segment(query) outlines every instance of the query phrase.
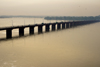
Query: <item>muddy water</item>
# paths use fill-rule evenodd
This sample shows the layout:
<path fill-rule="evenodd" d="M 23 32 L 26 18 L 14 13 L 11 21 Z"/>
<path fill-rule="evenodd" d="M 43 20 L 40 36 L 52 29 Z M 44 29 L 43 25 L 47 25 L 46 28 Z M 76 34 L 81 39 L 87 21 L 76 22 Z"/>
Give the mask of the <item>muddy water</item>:
<path fill-rule="evenodd" d="M 95 23 L 88 25 L 80 26 L 73 28 L 61 30 L 48 32 L 49 33 L 37 34 L 33 35 L 19 38 L 12 38 L 14 39 L 0 41 L 0 67 L 100 67 L 100 23 Z M 2 31 L 1 33 L 0 31 L 0 35 L 5 36 L 4 31 Z M 14 31 L 13 35 L 14 35 L 15 31 Z"/>

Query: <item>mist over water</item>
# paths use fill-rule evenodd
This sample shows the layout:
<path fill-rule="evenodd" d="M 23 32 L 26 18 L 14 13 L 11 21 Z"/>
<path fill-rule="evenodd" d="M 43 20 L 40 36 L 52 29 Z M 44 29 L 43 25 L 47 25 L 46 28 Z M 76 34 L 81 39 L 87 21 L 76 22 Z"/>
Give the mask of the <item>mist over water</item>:
<path fill-rule="evenodd" d="M 37 34 L 33 35 L 19 38 L 16 38 L 8 40 L 0 41 L 0 67 L 100 67 L 100 32 L 100 21 L 99 23 L 95 23 L 87 25 L 79 26 L 78 27 L 61 30 L 48 32 L 49 33 Z M 13 19 L 13 25 L 24 25 L 24 19 L 25 21 L 25 25 L 31 24 L 35 24 L 34 23 L 34 18 L 28 19 L 30 18 L 7 18 L 9 19 L 5 18 L 7 19 L 0 19 L 0 27 L 8 26 L 12 25 L 12 22 L 11 22 Z M 43 19 L 44 18 L 35 18 L 35 23 L 42 23 Z M 0 31 L 0 38 L 5 37 L 5 31 Z M 13 31 L 13 36 L 18 35 L 18 29 L 14 30 Z M 48 21 L 44 20 L 44 23 L 47 23 L 56 21 L 57 20 L 52 21 Z M 28 34 L 28 29 L 25 29 L 26 34 Z M 35 29 L 35 33 L 37 30 L 38 29 Z"/>

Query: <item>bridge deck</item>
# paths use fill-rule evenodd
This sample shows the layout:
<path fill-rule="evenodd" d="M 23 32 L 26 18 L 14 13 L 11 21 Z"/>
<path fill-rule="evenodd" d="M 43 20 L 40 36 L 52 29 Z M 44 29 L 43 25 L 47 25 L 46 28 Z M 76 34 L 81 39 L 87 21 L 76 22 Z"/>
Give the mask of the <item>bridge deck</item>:
<path fill-rule="evenodd" d="M 26 25 L 22 26 L 24 25 L 20 26 L 17 26 L 5 27 L 0 28 L 0 30 L 4 30 L 11 29 L 15 29 L 25 27 L 23 28 L 28 27 L 34 27 L 42 25 L 43 27 L 43 25 L 47 25 L 58 24 L 56 23 L 45 23 L 41 24 L 37 24 L 31 25 Z"/>
<path fill-rule="evenodd" d="M 85 22 L 99 22 L 100 20 L 90 20 L 92 21 L 89 20 L 87 21 L 78 21 L 66 22 L 54 23 L 46 23 L 38 24 L 30 25 L 26 25 L 22 26 L 24 25 L 20 26 L 16 26 L 8 27 L 4 27 L 0 28 L 0 32 L 1 30 L 14 29 L 25 27 L 23 28 L 28 27 L 34 27 L 39 26 L 43 25 L 41 26 L 45 25 L 49 25 L 56 24 L 66 23 L 70 23 L 75 22 L 73 23 Z"/>

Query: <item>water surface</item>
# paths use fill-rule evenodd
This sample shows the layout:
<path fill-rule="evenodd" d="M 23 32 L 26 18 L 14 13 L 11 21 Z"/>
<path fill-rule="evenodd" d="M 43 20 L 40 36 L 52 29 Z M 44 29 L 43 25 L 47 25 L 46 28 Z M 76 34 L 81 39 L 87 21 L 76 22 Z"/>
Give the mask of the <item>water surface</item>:
<path fill-rule="evenodd" d="M 85 26 L 80 26 L 73 28 L 61 30 L 48 32 L 49 33 L 37 34 L 33 35 L 24 37 L 11 39 L 9 40 L 0 41 L 0 67 L 100 67 L 100 23 L 93 23 L 95 24 L 83 25 Z M 5 35 L 4 33 L 0 33 L 1 36 Z M 3 30 L 2 32 L 4 32 Z"/>

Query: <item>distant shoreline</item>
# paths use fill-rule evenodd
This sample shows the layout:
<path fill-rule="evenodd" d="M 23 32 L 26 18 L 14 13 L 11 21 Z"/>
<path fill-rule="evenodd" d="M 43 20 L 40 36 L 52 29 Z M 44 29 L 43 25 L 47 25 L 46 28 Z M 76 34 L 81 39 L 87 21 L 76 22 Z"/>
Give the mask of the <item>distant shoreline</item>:
<path fill-rule="evenodd" d="M 44 18 L 46 20 L 100 20 L 100 15 L 98 16 L 0 16 L 0 18 Z"/>
<path fill-rule="evenodd" d="M 44 16 L 0 16 L 0 18 L 44 18 Z"/>
<path fill-rule="evenodd" d="M 60 17 L 56 16 L 58 17 L 46 17 L 43 19 L 50 20 L 100 20 L 100 16 L 66 16 Z"/>

